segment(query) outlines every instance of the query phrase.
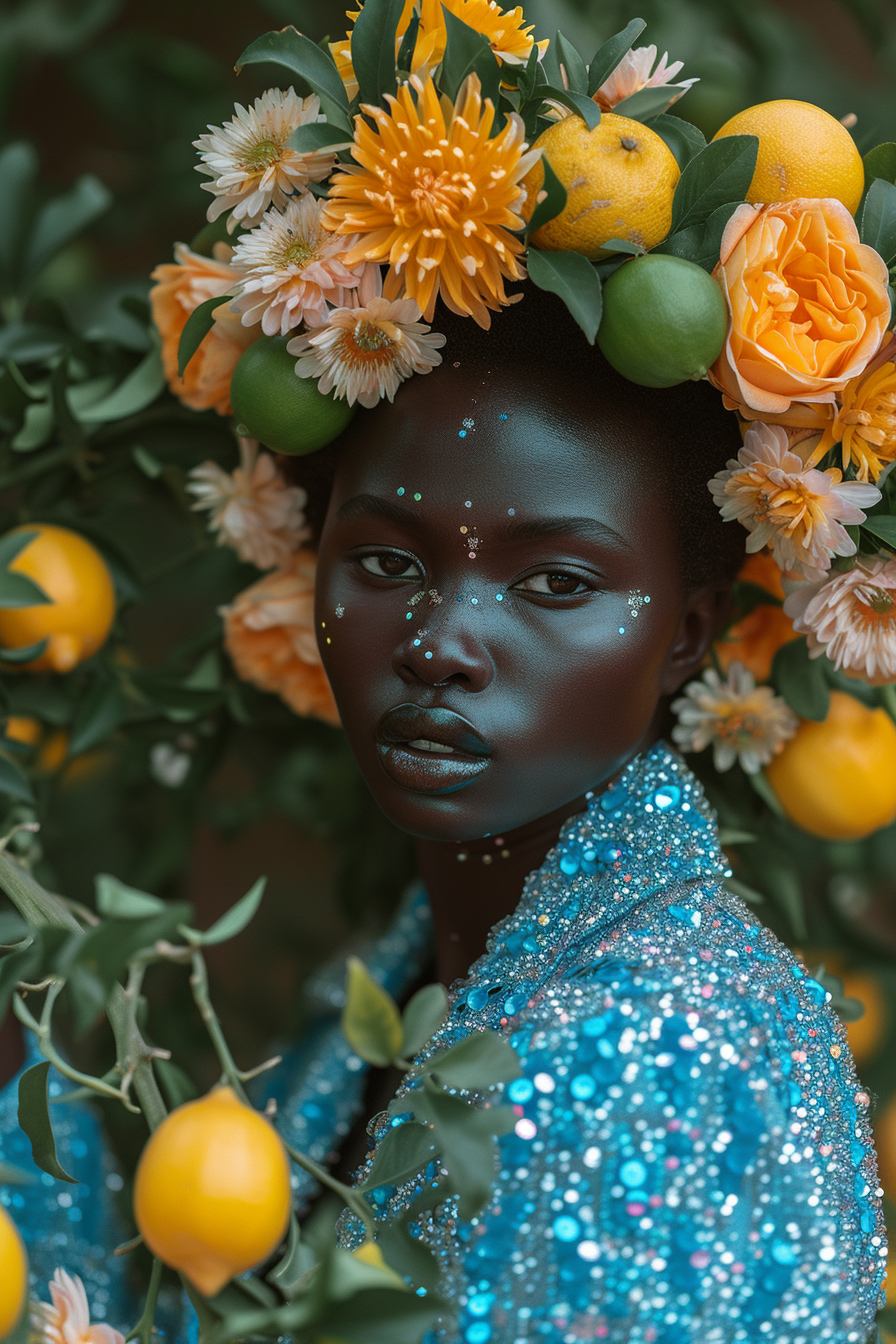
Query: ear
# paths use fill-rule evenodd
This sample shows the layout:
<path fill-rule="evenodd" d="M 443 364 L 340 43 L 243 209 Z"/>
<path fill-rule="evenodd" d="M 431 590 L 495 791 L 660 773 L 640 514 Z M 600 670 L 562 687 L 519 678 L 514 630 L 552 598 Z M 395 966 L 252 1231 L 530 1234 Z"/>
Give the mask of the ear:
<path fill-rule="evenodd" d="M 675 635 L 667 652 L 662 675 L 662 694 L 671 695 L 687 680 L 695 675 L 703 662 L 712 642 L 728 621 L 732 604 L 732 590 L 729 584 L 707 586 L 694 590 L 685 600 Z"/>

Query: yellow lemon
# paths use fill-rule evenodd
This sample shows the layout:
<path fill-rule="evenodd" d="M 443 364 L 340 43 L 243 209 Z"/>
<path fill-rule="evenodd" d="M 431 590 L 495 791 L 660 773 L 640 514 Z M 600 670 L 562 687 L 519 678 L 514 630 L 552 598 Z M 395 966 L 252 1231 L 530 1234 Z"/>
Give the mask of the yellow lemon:
<path fill-rule="evenodd" d="M 220 1087 L 198 1100 L 176 1108 L 153 1133 L 142 1153 L 135 1177 L 134 1209 L 137 1225 L 149 1249 L 164 1263 L 180 1271 L 207 1297 L 216 1294 L 233 1276 L 258 1265 L 274 1251 L 286 1231 L 290 1209 L 290 1168 L 284 1145 L 267 1119 L 241 1101 L 230 1088 Z"/>
<path fill-rule="evenodd" d="M 9 570 L 32 578 L 51 599 L 49 603 L 19 608 L 0 608 L 0 645 L 10 649 L 24 648 L 47 638 L 47 646 L 42 654 L 30 662 L 15 666 L 28 671 L 50 670 L 64 674 L 95 653 L 108 637 L 115 614 L 115 595 L 111 575 L 100 553 L 85 538 L 67 528 L 34 522 L 12 530 L 37 533 L 10 563 Z"/>
<path fill-rule="evenodd" d="M 7 738 L 25 745 L 32 746 L 36 744 L 41 735 L 42 727 L 38 720 L 30 716 L 12 715 L 7 719 L 3 732 Z"/>
<path fill-rule="evenodd" d="M 880 1183 L 890 1200 L 896 1199 L 896 1095 L 892 1095 L 873 1122 L 874 1139 L 877 1152 Z"/>
<path fill-rule="evenodd" d="M 866 1009 L 862 1017 L 846 1024 L 850 1048 L 857 1065 L 861 1065 L 873 1058 L 880 1048 L 887 1034 L 888 1005 L 879 980 L 874 975 L 861 971 L 846 971 L 839 974 L 844 986 L 844 996 L 860 1000 Z"/>
<path fill-rule="evenodd" d="M 27 1292 L 27 1259 L 25 1249 L 17 1229 L 4 1208 L 0 1205 L 0 1340 L 6 1337 L 13 1329 L 19 1320 L 24 1309 Z"/>
<path fill-rule="evenodd" d="M 297 359 L 287 351 L 286 346 L 291 337 L 262 337 L 246 349 L 234 369 L 229 390 L 234 417 L 247 428 L 250 434 L 275 451 L 295 455 L 301 455 L 316 451 L 332 441 L 354 417 L 358 406 L 320 392 L 316 379 L 296 376 L 295 369 Z"/>
<path fill-rule="evenodd" d="M 896 726 L 884 709 L 869 709 L 851 695 L 836 691 L 831 692 L 829 713 L 823 722 L 804 720 L 793 737 L 765 770 L 770 784 L 790 820 L 813 835 L 832 840 L 857 840 L 896 820 Z"/>
<path fill-rule="evenodd" d="M 578 251 L 593 258 L 603 256 L 603 244 L 613 238 L 625 239 L 651 249 L 668 235 L 671 226 L 672 198 L 681 173 L 674 156 L 658 134 L 635 120 L 607 112 L 592 132 L 577 115 L 571 115 L 545 129 L 532 148 L 544 147 L 544 156 L 568 193 L 564 211 L 534 232 L 530 240 L 538 249 Z M 521 182 L 528 194 L 522 211 L 527 221 L 531 216 L 544 180 L 544 169 L 538 161 Z"/>
<path fill-rule="evenodd" d="M 835 118 L 821 108 L 809 103 L 784 99 L 755 105 L 735 115 L 721 127 L 714 139 L 735 135 L 756 135 L 759 140 L 757 164 L 746 199 L 750 203 L 768 204 L 802 198 L 833 198 L 841 201 L 852 215 L 857 211 L 864 189 L 864 169 L 861 156 L 848 130 Z"/>

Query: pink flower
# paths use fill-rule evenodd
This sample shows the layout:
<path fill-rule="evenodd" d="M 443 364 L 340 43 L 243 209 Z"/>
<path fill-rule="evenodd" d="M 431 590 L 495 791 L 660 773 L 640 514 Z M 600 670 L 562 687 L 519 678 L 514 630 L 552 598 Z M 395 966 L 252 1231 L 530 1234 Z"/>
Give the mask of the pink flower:
<path fill-rule="evenodd" d="M 295 368 L 298 376 L 318 378 L 320 391 L 371 408 L 385 395 L 391 402 L 400 383 L 415 373 L 426 373 L 442 362 L 438 349 L 446 343 L 443 335 L 431 332 L 429 326 L 419 321 L 422 312 L 412 299 L 391 301 L 372 297 L 363 308 L 346 307 L 334 310 L 321 330 L 292 339 L 287 348 L 291 354 L 301 355 Z"/>
<path fill-rule="evenodd" d="M 842 473 L 833 467 L 825 471 L 806 467 L 802 458 L 790 446 L 785 428 L 756 421 L 747 431 L 742 449 L 708 484 L 725 521 L 738 519 L 750 533 L 746 548 L 750 554 L 768 546 L 780 568 L 806 578 L 817 578 L 819 572 L 830 569 L 832 555 L 849 556 L 857 550 L 843 525 L 861 523 L 866 519 L 861 506 L 871 506 L 880 499 L 880 491 L 872 485 L 842 481 Z"/>
<path fill-rule="evenodd" d="M 322 204 L 309 194 L 289 202 L 283 213 L 276 209 L 268 210 L 259 226 L 240 238 L 231 261 L 241 276 L 229 308 L 241 314 L 245 327 L 260 322 L 265 335 L 284 335 L 306 320 L 318 326 L 325 321 L 329 306 L 339 307 L 347 303 L 347 294 L 360 284 L 368 265 L 363 262 L 347 268 L 342 259 L 358 239 L 336 235 L 321 225 Z"/>
<path fill-rule="evenodd" d="M 230 474 L 213 462 L 207 462 L 191 470 L 187 490 L 196 497 L 195 510 L 210 510 L 209 529 L 217 534 L 218 544 L 231 546 L 242 560 L 264 569 L 285 565 L 309 534 L 303 511 L 307 498 L 305 491 L 284 481 L 270 453 L 260 453 L 256 440 L 239 438 L 241 465 Z"/>
<path fill-rule="evenodd" d="M 683 67 L 682 61 L 667 65 L 668 53 L 664 53 L 657 67 L 653 70 L 658 48 L 654 45 L 630 49 L 614 71 L 595 93 L 594 98 L 603 111 L 611 111 L 619 102 L 646 87 L 656 87 L 671 84 L 674 78 Z M 698 79 L 693 78 L 678 82 L 681 88 L 672 101 L 677 101 Z"/>
<path fill-rule="evenodd" d="M 793 619 L 795 631 L 807 635 L 810 656 L 814 658 L 826 654 L 836 669 L 851 677 L 877 685 L 896 681 L 896 559 L 862 557 L 851 570 L 811 583 L 784 582 L 786 597 L 783 611 Z"/>
<path fill-rule="evenodd" d="M 78 1276 L 72 1276 L 62 1269 L 56 1269 L 49 1286 L 53 1305 L 42 1302 L 33 1303 L 31 1322 L 34 1333 L 42 1344 L 124 1344 L 124 1335 L 107 1324 L 99 1323 L 91 1325 L 88 1302 L 83 1282 Z"/>

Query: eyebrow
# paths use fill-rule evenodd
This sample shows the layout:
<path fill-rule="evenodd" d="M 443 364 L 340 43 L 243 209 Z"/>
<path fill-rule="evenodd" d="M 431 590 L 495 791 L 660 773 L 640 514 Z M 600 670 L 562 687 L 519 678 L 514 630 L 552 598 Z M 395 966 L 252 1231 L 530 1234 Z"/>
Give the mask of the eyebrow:
<path fill-rule="evenodd" d="M 514 518 L 507 520 L 504 530 L 505 537 L 510 543 L 542 540 L 554 537 L 572 537 L 600 545 L 610 544 L 629 551 L 633 549 L 630 543 L 609 525 L 585 516 L 559 516 L 551 518 L 536 519 Z M 402 528 L 420 529 L 423 524 L 421 517 L 412 509 L 375 495 L 361 494 L 350 499 L 340 506 L 336 515 L 339 522 L 349 522 L 362 517 L 379 517 Z"/>

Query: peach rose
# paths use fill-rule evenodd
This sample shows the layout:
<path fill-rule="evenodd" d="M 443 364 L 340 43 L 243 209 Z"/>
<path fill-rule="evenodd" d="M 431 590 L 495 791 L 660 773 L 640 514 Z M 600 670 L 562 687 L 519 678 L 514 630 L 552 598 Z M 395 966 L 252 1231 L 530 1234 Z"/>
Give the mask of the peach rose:
<path fill-rule="evenodd" d="M 778 417 L 808 427 L 822 427 L 802 403 L 834 403 L 835 395 L 873 359 L 888 329 L 890 313 L 887 267 L 874 248 L 861 244 L 855 222 L 841 202 L 830 199 L 799 199 L 767 206 L 742 205 L 733 213 L 722 238 L 720 261 L 714 274 L 725 296 L 731 319 L 728 339 L 708 377 L 725 395 L 725 405 L 753 419 Z"/>
<path fill-rule="evenodd" d="M 185 405 L 196 410 L 214 409 L 223 416 L 231 413 L 229 390 L 233 369 L 244 350 L 258 338 L 261 329 L 243 327 L 239 317 L 224 303 L 215 313 L 215 324 L 202 343 L 181 378 L 177 371 L 179 341 L 188 317 L 205 300 L 230 293 L 242 276 L 228 264 L 195 253 L 182 243 L 175 246 L 175 263 L 160 264 L 151 274 L 156 283 L 149 293 L 153 319 L 161 335 L 163 365 L 170 389 Z"/>
<path fill-rule="evenodd" d="M 296 714 L 318 717 L 329 723 L 339 724 L 338 713 L 321 661 L 315 637 L 313 613 L 316 554 L 308 548 L 294 554 L 287 566 L 272 572 L 238 595 L 231 606 L 222 609 L 225 627 L 225 644 L 239 676 L 263 690 L 278 694 Z"/>
<path fill-rule="evenodd" d="M 759 682 L 768 681 L 774 656 L 782 645 L 799 637 L 791 620 L 779 605 L 761 603 L 732 627 L 715 645 L 715 652 L 721 666 L 727 674 L 733 662 L 737 661 L 744 665 Z M 737 577 L 739 582 L 751 583 L 763 588 L 783 603 L 784 593 L 780 568 L 767 550 L 747 557 Z"/>

